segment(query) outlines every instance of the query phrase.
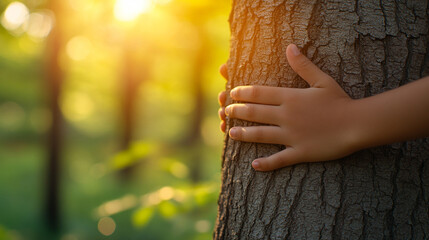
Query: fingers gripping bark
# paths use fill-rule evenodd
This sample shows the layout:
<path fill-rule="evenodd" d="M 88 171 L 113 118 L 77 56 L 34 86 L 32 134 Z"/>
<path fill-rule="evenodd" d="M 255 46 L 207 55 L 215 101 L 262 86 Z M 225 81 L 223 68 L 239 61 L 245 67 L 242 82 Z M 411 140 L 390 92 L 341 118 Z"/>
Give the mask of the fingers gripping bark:
<path fill-rule="evenodd" d="M 309 83 L 311 87 L 307 89 L 286 88 L 262 86 L 240 86 L 233 89 L 230 94 L 232 99 L 238 102 L 231 105 L 225 110 L 225 92 L 219 95 L 220 110 L 219 115 L 222 121 L 221 128 L 225 132 L 225 116 L 255 122 L 268 124 L 272 126 L 233 127 L 228 134 L 232 139 L 241 141 L 276 144 L 287 146 L 285 150 L 267 157 L 256 159 L 252 165 L 257 171 L 267 171 L 304 162 L 326 161 L 338 158 L 352 152 L 353 138 L 355 131 L 354 122 L 348 120 L 346 112 L 350 112 L 353 108 L 353 101 L 335 81 L 321 70 L 299 51 L 295 45 L 290 45 L 286 53 L 290 65 L 296 73 Z M 220 70 L 222 75 L 227 78 L 226 64 Z"/>

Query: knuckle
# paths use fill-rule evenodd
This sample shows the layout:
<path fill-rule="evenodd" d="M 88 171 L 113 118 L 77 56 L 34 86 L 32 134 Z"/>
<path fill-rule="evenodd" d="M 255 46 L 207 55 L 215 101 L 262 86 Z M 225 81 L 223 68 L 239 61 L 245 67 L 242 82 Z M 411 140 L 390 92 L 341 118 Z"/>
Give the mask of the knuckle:
<path fill-rule="evenodd" d="M 230 117 L 234 117 L 235 115 L 235 111 L 236 113 L 235 105 L 230 105 L 228 108 L 228 116 Z"/>
<path fill-rule="evenodd" d="M 283 94 L 282 96 L 284 103 L 283 102 L 282 106 L 289 106 L 293 105 L 298 102 L 300 101 L 299 97 L 297 92 L 293 91 L 289 91 L 287 94 Z"/>
<path fill-rule="evenodd" d="M 259 92 L 258 87 L 254 86 L 251 86 L 249 89 L 249 95 L 251 99 L 257 99 L 259 95 Z"/>
<path fill-rule="evenodd" d="M 251 118 L 255 115 L 255 107 L 252 105 L 246 105 L 246 114 L 245 112 L 246 117 Z"/>
<path fill-rule="evenodd" d="M 264 130 L 263 132 L 260 128 L 256 127 L 254 130 L 252 136 L 253 134 L 253 139 L 258 142 L 263 141 L 264 139 Z"/>
<path fill-rule="evenodd" d="M 237 87 L 233 89 L 232 89 L 230 93 L 230 94 L 233 99 L 237 99 L 240 98 L 241 91 L 241 87 Z"/>

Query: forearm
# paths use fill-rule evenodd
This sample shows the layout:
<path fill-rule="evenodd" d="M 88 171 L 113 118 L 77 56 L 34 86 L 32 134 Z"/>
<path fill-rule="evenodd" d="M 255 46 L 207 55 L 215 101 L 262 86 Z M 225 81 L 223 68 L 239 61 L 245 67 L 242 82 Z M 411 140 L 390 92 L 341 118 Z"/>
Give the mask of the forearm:
<path fill-rule="evenodd" d="M 350 114 L 352 123 L 355 143 L 356 150 L 401 141 L 413 139 L 421 137 L 429 136 L 429 76 L 396 89 L 377 95 L 363 99 L 353 101 L 351 110 L 354 114 Z"/>

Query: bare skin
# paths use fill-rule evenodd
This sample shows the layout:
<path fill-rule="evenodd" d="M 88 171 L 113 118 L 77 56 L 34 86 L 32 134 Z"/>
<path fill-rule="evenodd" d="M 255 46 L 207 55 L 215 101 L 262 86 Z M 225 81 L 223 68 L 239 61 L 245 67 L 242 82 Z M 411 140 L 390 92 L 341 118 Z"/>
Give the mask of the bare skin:
<path fill-rule="evenodd" d="M 326 161 L 341 158 L 361 149 L 422 137 L 429 136 L 429 76 L 396 89 L 371 97 L 355 100 L 351 99 L 336 82 L 333 78 L 322 71 L 300 52 L 296 46 L 292 44 L 287 47 L 286 55 L 292 69 L 311 86 L 305 89 L 258 86 L 240 86 L 233 89 L 230 93 L 232 99 L 243 103 L 235 103 L 225 107 L 226 93 L 222 91 L 219 95 L 221 129 L 224 133 L 226 129 L 225 120 L 226 116 L 269 125 L 245 127 L 235 126 L 229 130 L 230 137 L 235 140 L 250 142 L 281 144 L 287 148 L 268 157 L 255 159 L 251 164 L 254 169 L 260 171 L 268 171 L 300 163 Z M 220 69 L 222 76 L 228 79 L 226 65 L 222 65 Z"/>

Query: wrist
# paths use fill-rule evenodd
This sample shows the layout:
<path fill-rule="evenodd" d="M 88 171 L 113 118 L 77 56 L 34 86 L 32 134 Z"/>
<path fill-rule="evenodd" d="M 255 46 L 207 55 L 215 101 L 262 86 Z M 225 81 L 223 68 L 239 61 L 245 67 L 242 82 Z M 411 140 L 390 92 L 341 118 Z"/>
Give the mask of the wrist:
<path fill-rule="evenodd" d="M 347 154 L 350 154 L 368 147 L 370 133 L 364 120 L 365 115 L 364 111 L 365 105 L 364 99 L 359 99 L 355 100 L 350 98 L 345 105 L 344 113 L 345 119 L 344 118 L 345 126 L 345 132 L 344 140 L 346 144 L 346 148 Z"/>

